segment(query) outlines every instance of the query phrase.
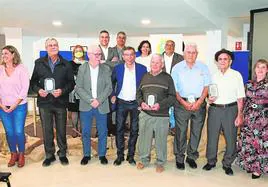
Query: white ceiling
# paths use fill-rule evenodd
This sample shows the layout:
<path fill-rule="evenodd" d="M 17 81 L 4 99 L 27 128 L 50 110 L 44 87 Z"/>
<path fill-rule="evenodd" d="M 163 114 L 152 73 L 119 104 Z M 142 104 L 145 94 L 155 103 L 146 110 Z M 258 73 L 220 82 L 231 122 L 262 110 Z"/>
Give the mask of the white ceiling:
<path fill-rule="evenodd" d="M 253 9 L 264 8 L 268 7 L 268 0 L 134 0 L 40 0 L 0 0 L 0 27 L 18 27 L 23 29 L 23 35 L 32 35 L 45 36 L 49 35 L 58 36 L 73 36 L 77 37 L 96 36 L 100 30 L 105 29 L 114 34 L 121 30 L 125 31 L 128 35 L 135 36 L 164 33 L 168 34 L 177 33 L 202 33 L 208 30 L 220 29 L 223 27 L 228 27 L 228 32 L 239 36 L 242 32 L 242 25 L 249 22 L 249 11 Z M 54 20 L 61 20 L 63 23 L 62 27 L 56 28 L 50 23 Z M 150 25 L 144 26 L 139 21 L 144 18 L 148 18 L 152 21 Z"/>

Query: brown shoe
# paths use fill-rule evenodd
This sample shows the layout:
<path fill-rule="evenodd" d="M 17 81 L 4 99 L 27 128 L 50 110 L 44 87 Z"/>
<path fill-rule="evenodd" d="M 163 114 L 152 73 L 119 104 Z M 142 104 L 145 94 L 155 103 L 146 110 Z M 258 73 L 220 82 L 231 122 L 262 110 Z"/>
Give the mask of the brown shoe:
<path fill-rule="evenodd" d="M 11 157 L 8 163 L 8 167 L 10 167 L 14 166 L 16 162 L 18 159 L 18 154 L 15 152 L 16 153 L 12 152 L 11 155 Z"/>
<path fill-rule="evenodd" d="M 145 168 L 143 167 L 145 167 L 143 163 L 139 162 L 137 165 L 137 169 L 141 170 Z"/>
<path fill-rule="evenodd" d="M 157 165 L 156 168 L 156 172 L 158 173 L 162 173 L 164 171 L 164 167 L 161 165 Z"/>
<path fill-rule="evenodd" d="M 23 152 L 21 152 L 20 154 L 19 152 L 18 162 L 17 166 L 20 168 L 24 166 L 25 164 L 25 157 Z"/>

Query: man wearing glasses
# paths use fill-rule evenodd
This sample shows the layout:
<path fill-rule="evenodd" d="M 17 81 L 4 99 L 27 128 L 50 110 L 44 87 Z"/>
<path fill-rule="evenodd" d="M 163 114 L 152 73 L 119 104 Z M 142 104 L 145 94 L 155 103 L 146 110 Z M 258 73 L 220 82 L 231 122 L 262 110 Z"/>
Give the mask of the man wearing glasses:
<path fill-rule="evenodd" d="M 73 90 L 74 86 L 74 78 L 72 69 L 69 63 L 59 55 L 59 48 L 58 41 L 54 38 L 48 38 L 45 43 L 45 47 L 47 51 L 47 55 L 36 60 L 33 72 L 31 79 L 31 86 L 32 90 L 38 94 L 37 103 L 39 110 L 43 132 L 44 144 L 46 159 L 44 160 L 42 165 L 45 167 L 50 165 L 56 160 L 55 155 L 54 133 L 53 128 L 54 121 L 55 119 L 56 134 L 57 144 L 59 148 L 57 153 L 60 161 L 62 165 L 68 165 L 69 162 L 66 156 L 67 145 L 66 138 L 66 125 L 67 113 L 66 109 L 68 104 L 69 97 L 69 93 Z"/>
<path fill-rule="evenodd" d="M 81 165 L 86 165 L 91 159 L 91 130 L 93 117 L 97 118 L 96 119 L 96 125 L 98 133 L 98 153 L 99 159 L 101 164 L 106 164 L 109 162 L 106 158 L 107 134 L 107 113 L 109 113 L 109 105 L 108 96 L 112 93 L 111 73 L 110 68 L 104 64 L 100 64 L 101 60 L 101 49 L 97 46 L 91 46 L 88 51 L 89 62 L 82 65 L 79 68 L 76 85 L 76 92 L 80 101 L 79 109 L 82 128 L 83 156 L 84 155 L 81 161 Z"/>
<path fill-rule="evenodd" d="M 135 165 L 136 163 L 134 159 L 136 142 L 137 142 L 138 132 L 138 104 L 136 100 L 136 92 L 140 84 L 141 80 L 143 76 L 147 71 L 146 67 L 142 65 L 135 62 L 135 49 L 132 47 L 126 47 L 123 52 L 123 58 L 125 63 L 117 65 L 114 69 L 112 74 L 113 90 L 113 95 L 110 101 L 113 103 L 117 102 L 116 125 L 116 138 L 117 154 L 117 158 L 114 162 L 114 165 L 120 165 L 124 160 L 124 151 L 125 143 L 124 139 L 125 127 L 125 123 L 128 113 L 130 113 L 130 135 L 128 143 L 128 148 L 127 161 L 131 164 Z"/>

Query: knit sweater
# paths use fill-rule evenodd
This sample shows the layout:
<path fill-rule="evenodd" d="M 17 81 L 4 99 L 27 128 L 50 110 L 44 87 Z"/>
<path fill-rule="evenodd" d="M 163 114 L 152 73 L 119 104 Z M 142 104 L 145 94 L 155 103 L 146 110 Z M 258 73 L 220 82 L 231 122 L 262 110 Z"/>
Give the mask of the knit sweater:
<path fill-rule="evenodd" d="M 144 102 L 148 104 L 148 103 L 147 99 L 148 95 L 154 95 L 156 101 L 154 102 L 160 104 L 160 108 L 158 111 L 144 110 L 147 114 L 152 116 L 167 117 L 169 116 L 168 112 L 170 107 L 173 106 L 174 103 L 176 99 L 175 95 L 176 95 L 174 84 L 171 76 L 165 72 L 162 72 L 155 76 L 153 76 L 150 72 L 146 74 L 145 74 L 142 79 L 136 96 L 139 107 L 143 101 Z"/>

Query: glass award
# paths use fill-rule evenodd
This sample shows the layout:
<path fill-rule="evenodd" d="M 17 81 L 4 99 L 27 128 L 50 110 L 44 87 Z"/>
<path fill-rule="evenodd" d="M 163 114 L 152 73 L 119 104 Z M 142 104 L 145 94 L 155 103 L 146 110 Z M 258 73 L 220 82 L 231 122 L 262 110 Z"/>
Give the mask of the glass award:
<path fill-rule="evenodd" d="M 194 103 L 196 100 L 194 95 L 190 95 L 187 97 L 187 101 L 190 103 Z"/>
<path fill-rule="evenodd" d="M 54 78 L 46 78 L 44 81 L 45 92 L 46 91 L 48 93 L 52 93 L 55 89 L 55 82 Z"/>
<path fill-rule="evenodd" d="M 209 96 L 212 97 L 218 97 L 218 89 L 216 84 L 210 84 L 209 87 Z"/>
<path fill-rule="evenodd" d="M 155 104 L 156 100 L 155 96 L 153 95 L 148 95 L 147 98 L 147 103 L 149 106 L 153 106 Z"/>

